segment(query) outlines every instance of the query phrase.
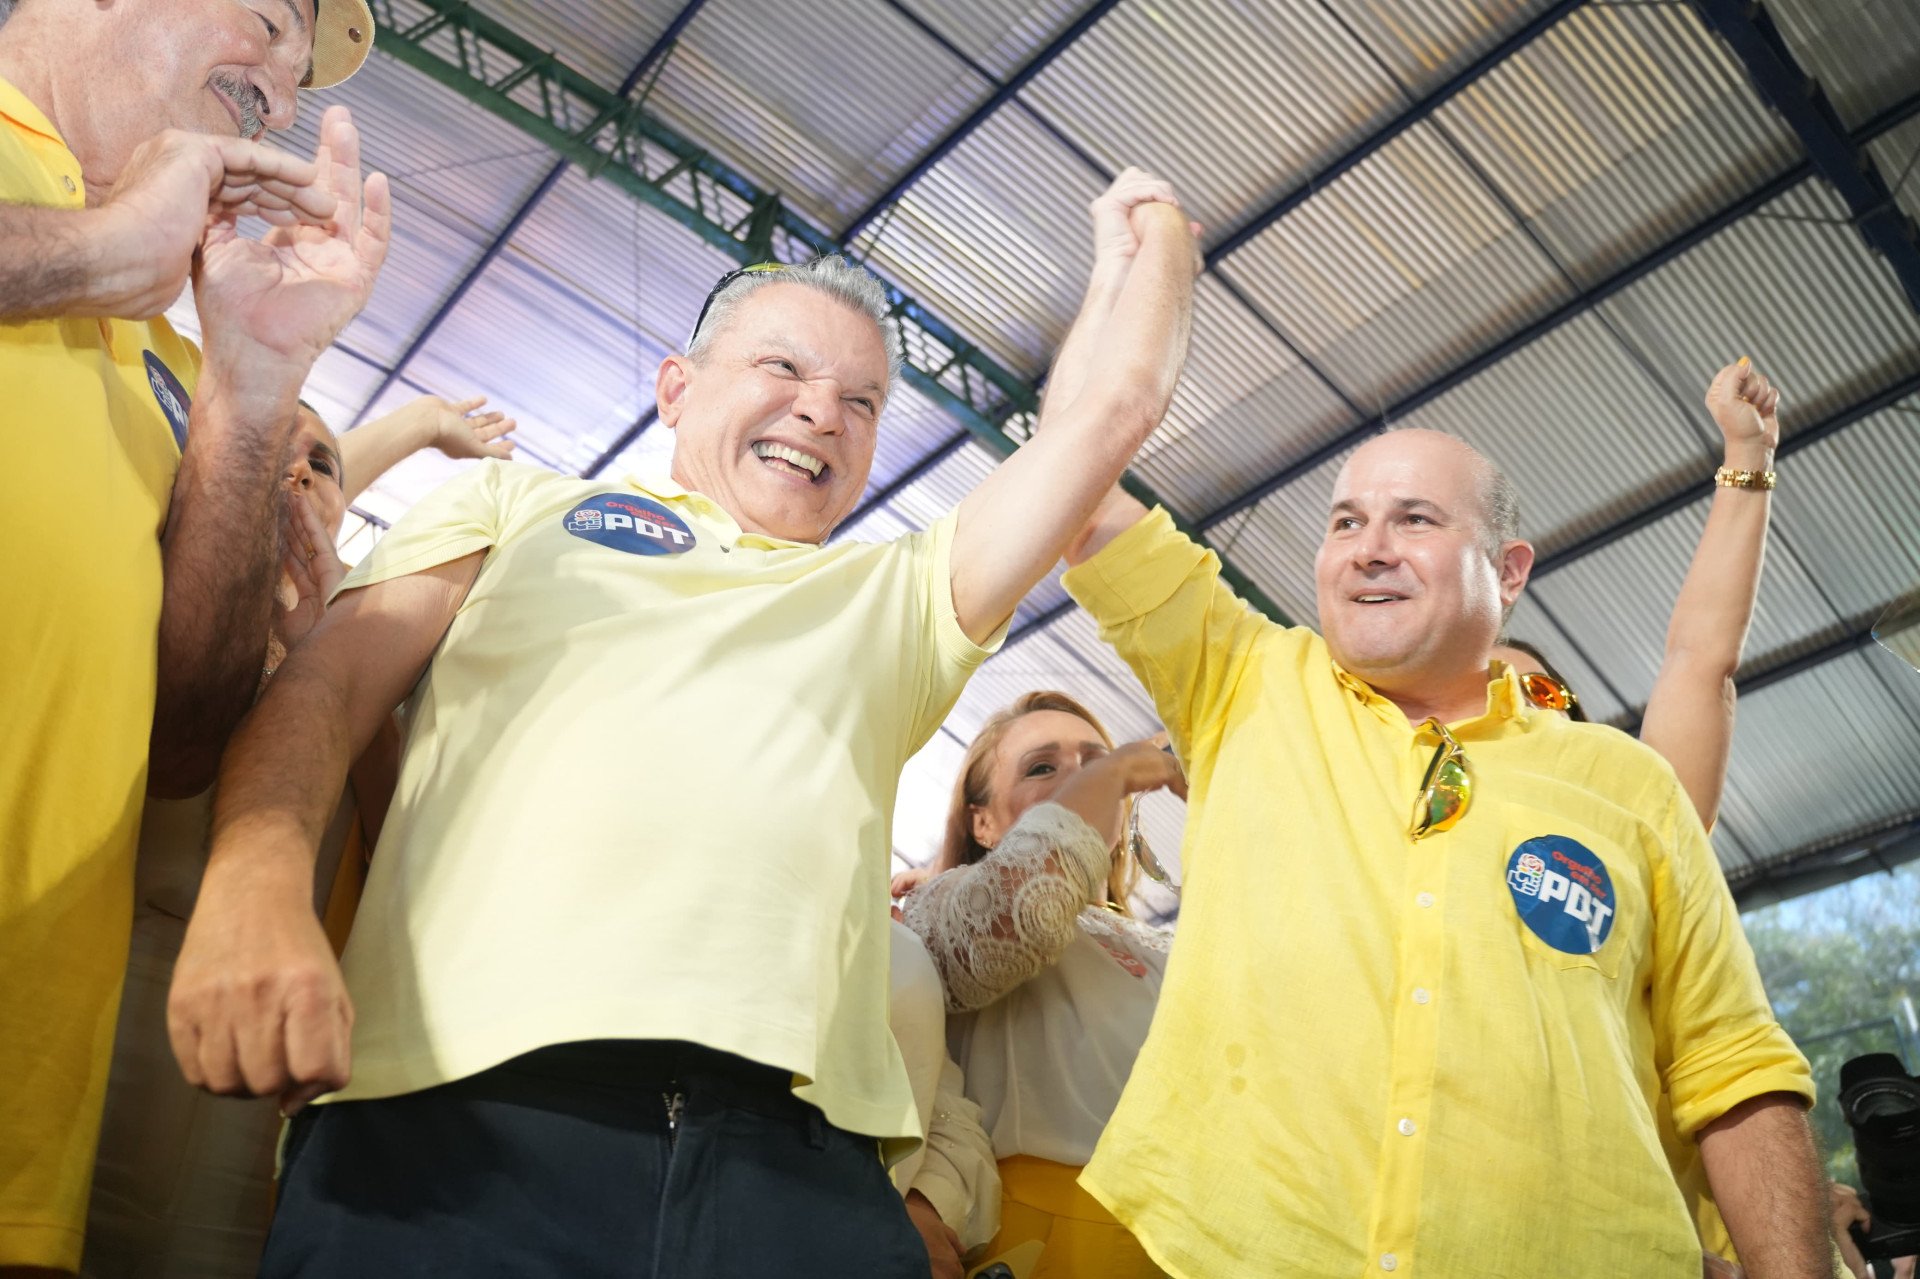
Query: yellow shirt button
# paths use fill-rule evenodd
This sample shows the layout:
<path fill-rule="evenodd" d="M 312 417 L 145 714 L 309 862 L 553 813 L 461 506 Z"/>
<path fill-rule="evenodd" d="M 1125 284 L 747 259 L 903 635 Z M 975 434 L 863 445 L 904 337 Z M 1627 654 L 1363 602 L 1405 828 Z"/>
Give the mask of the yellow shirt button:
<path fill-rule="evenodd" d="M 1418 1005 L 1426 1005 L 1430 1003 L 1431 999 L 1431 993 L 1425 988 L 1415 988 L 1412 994 L 1413 1001 Z"/>
<path fill-rule="evenodd" d="M 1416 901 L 1417 905 L 1424 909 L 1431 908 L 1435 903 L 1435 898 L 1433 894 L 1429 892 L 1422 892 L 1417 896 Z"/>
<path fill-rule="evenodd" d="M 1383 1271 L 1393 1271 L 1397 1269 L 1398 1263 L 1398 1259 L 1396 1255 L 1390 1252 L 1382 1255 L 1380 1259 L 1380 1266 Z"/>
<path fill-rule="evenodd" d="M 1411 1136 L 1415 1134 L 1417 1130 L 1415 1123 L 1409 1118 L 1402 1118 L 1396 1126 L 1399 1133 L 1404 1136 Z"/>

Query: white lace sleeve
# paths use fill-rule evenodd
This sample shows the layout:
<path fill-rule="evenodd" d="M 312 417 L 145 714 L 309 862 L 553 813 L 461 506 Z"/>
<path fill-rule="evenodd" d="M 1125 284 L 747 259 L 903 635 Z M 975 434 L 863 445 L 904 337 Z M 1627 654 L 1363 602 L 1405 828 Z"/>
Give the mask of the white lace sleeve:
<path fill-rule="evenodd" d="M 905 922 L 922 939 L 941 976 L 949 1011 L 962 1012 L 986 1007 L 1053 963 L 1077 934 L 1080 911 L 1103 900 L 1111 855 L 1102 837 L 1078 815 L 1056 804 L 1044 803 L 1031 807 L 991 852 L 975 864 L 949 870 L 918 888 L 904 903 Z"/>

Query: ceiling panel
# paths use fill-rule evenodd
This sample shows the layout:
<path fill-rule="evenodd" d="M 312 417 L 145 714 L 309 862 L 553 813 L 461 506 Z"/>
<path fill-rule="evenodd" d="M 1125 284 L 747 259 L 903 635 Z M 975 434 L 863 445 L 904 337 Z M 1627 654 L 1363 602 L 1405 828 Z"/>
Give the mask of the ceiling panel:
<path fill-rule="evenodd" d="M 1402 98 L 1393 81 L 1370 61 L 1348 28 L 1318 0 L 1278 0 L 1255 6 L 1228 0 L 1191 0 L 1175 8 L 1143 0 L 1127 0 L 1081 38 L 1023 91 L 1022 96 L 1114 172 L 1135 164 L 1171 181 L 1190 216 L 1202 222 L 1208 242 L 1216 242 L 1368 133 L 1399 108 Z"/>
<path fill-rule="evenodd" d="M 1822 181 L 1807 182 L 1604 303 L 1602 312 L 1642 351 L 1673 393 L 1691 405 L 1699 402 L 1717 369 L 1745 354 L 1783 388 L 1781 423 L 1787 436 L 1920 370 L 1920 322 L 1882 259 L 1871 253 L 1846 219 L 1844 206 Z"/>
<path fill-rule="evenodd" d="M 660 75 L 648 105 L 667 125 L 711 149 L 758 183 L 779 191 L 816 224 L 834 234 L 989 94 L 991 86 L 898 13 L 873 0 L 810 0 L 805 5 L 766 0 L 717 0 L 700 10 Z"/>
<path fill-rule="evenodd" d="M 1920 725 L 1909 707 L 1890 696 L 1879 667 L 1898 660 L 1876 649 L 1841 659 L 1741 698 L 1723 812 L 1738 825 L 1755 858 L 1764 862 L 1847 832 L 1875 826 L 1897 816 L 1920 813 Z"/>
<path fill-rule="evenodd" d="M 1160 496 L 1186 517 L 1197 518 L 1245 491 L 1253 482 L 1352 426 L 1355 415 L 1322 380 L 1210 276 L 1198 280 L 1188 358 L 1170 410 L 1140 454 L 1135 467 Z"/>
<path fill-rule="evenodd" d="M 1021 113 L 1002 110 L 903 194 L 896 212 L 861 238 L 860 245 L 871 252 L 870 263 L 1012 370 L 1030 379 L 1041 374 L 1081 302 L 1092 263 L 1091 233 L 1087 205 L 1105 186 L 1083 163 Z"/>
<path fill-rule="evenodd" d="M 1441 109 L 1437 119 L 1528 219 L 1556 257 L 1584 283 L 1595 282 L 1712 214 L 1799 160 L 1801 150 L 1792 132 L 1761 103 L 1740 68 L 1686 6 L 1585 5 Z"/>
<path fill-rule="evenodd" d="M 1907 0 L 1767 0 L 1767 7 L 1803 69 L 1818 82 L 1847 125 L 1856 126 L 1892 102 L 1911 93 L 1920 80 L 1920 7 Z"/>
<path fill-rule="evenodd" d="M 1399 425 L 1441 430 L 1468 440 L 1510 475 L 1520 493 L 1522 532 L 1546 555 L 1682 487 L 1708 478 L 1717 459 L 1703 443 L 1703 410 L 1682 409 L 1622 348 L 1601 321 L 1589 314 L 1562 325 L 1401 420 Z"/>
<path fill-rule="evenodd" d="M 1389 404 L 1568 298 L 1566 281 L 1429 124 L 1407 132 L 1226 259 L 1220 269 L 1357 401 L 1368 406 Z"/>

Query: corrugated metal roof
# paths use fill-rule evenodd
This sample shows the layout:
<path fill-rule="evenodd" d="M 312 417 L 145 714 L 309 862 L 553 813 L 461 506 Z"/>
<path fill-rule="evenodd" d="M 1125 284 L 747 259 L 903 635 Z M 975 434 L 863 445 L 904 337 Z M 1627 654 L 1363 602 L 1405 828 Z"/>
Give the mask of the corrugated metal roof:
<path fill-rule="evenodd" d="M 1850 127 L 1912 91 L 1915 84 L 1915 67 L 1920 64 L 1920 10 L 1909 0 L 1767 0 L 1767 7 L 1803 68 L 1817 81 Z"/>
<path fill-rule="evenodd" d="M 1563 278 L 1428 124 L 1409 131 L 1229 257 L 1220 268 L 1362 405 L 1384 405 L 1473 355 L 1569 296 Z"/>
<path fill-rule="evenodd" d="M 1623 349 L 1600 320 L 1590 315 L 1566 323 L 1405 418 L 1401 425 L 1440 430 L 1459 436 L 1483 451 L 1511 477 L 1521 493 L 1522 531 L 1545 554 L 1711 472 L 1713 465 L 1696 425 Z"/>
<path fill-rule="evenodd" d="M 1232 0 L 1191 0 L 1177 7 L 1134 1 L 1118 7 L 1029 85 L 1022 95 L 1114 172 L 1134 163 L 1174 182 L 1189 215 L 1203 223 L 1209 242 L 1217 240 L 1356 141 L 1401 106 L 1402 96 L 1337 16 L 1315 0 L 1279 0 L 1252 6 Z"/>
<path fill-rule="evenodd" d="M 1160 496 L 1190 518 L 1214 509 L 1246 488 L 1250 477 L 1264 474 L 1320 444 L 1352 424 L 1354 416 L 1324 383 L 1212 278 L 1198 280 L 1188 360 L 1169 413 L 1141 453 L 1136 467 Z"/>
<path fill-rule="evenodd" d="M 1736 823 L 1756 859 L 1772 859 L 1808 844 L 1920 810 L 1920 723 L 1881 677 L 1883 673 L 1914 681 L 1914 673 L 1882 670 L 1899 660 L 1877 649 L 1840 659 L 1741 699 L 1723 811 Z"/>
<path fill-rule="evenodd" d="M 1258 503 L 1242 526 L 1212 541 L 1295 621 L 1318 628 L 1318 612 L 1315 598 L 1314 560 L 1323 540 L 1335 478 L 1352 450 L 1345 450 Z"/>
<path fill-rule="evenodd" d="M 1518 26 L 1547 7 L 1546 0 L 1400 0 L 1392 5 L 1373 0 L 1329 0 L 1326 6 L 1391 73 L 1396 81 L 1417 96 L 1460 70 Z"/>
<path fill-rule="evenodd" d="M 1633 342 L 1678 396 L 1695 405 L 1716 369 L 1745 353 L 1783 387 L 1782 427 L 1785 434 L 1858 401 L 1920 367 L 1920 322 L 1882 260 L 1871 253 L 1846 219 L 1845 207 L 1824 183 L 1813 179 L 1605 303 L 1602 312 Z"/>
<path fill-rule="evenodd" d="M 1016 73 L 1082 14 L 1091 8 L 1093 0 L 914 0 L 901 6 L 919 15 L 992 76 L 1004 80 Z"/>
<path fill-rule="evenodd" d="M 995 115 L 903 195 L 896 211 L 860 238 L 862 249 L 871 246 L 871 264 L 1015 371 L 1029 378 L 1041 373 L 1079 305 L 1093 258 L 1086 206 L 1105 186 L 1084 164 L 1020 112 L 1001 111 Z"/>
<path fill-rule="evenodd" d="M 1666 634 L 1673 607 L 1705 526 L 1711 496 L 1707 479 L 1698 480 L 1703 500 L 1535 581 L 1528 590 L 1553 611 L 1566 633 L 1579 643 L 1635 708 L 1643 707 L 1664 657 Z M 1761 666 L 1839 632 L 1842 622 L 1786 541 L 1776 535 L 1771 544 L 1745 652 L 1748 667 Z"/>
<path fill-rule="evenodd" d="M 1871 624 L 1888 601 L 1920 586 L 1920 395 L 1806 449 L 1780 465 L 1781 485 L 1774 498 L 1777 521 L 1791 533 L 1793 546 L 1842 616 L 1858 626 Z"/>
<path fill-rule="evenodd" d="M 957 507 L 961 500 L 989 474 L 999 459 L 982 445 L 971 441 L 933 467 L 889 503 L 895 514 L 913 528 L 925 528 Z"/>
<path fill-rule="evenodd" d="M 686 0 L 498 0 L 483 6 L 485 11 L 541 48 L 554 50 L 562 61 L 608 89 L 617 90 L 681 10 Z"/>
<path fill-rule="evenodd" d="M 668 125 L 723 155 L 739 170 L 782 193 L 818 224 L 835 233 L 991 91 L 988 84 L 900 15 L 869 0 L 811 0 L 806 5 L 757 0 L 708 3 L 694 19 L 662 72 L 650 104 Z"/>
<path fill-rule="evenodd" d="M 1629 707 L 1615 696 L 1608 681 L 1600 675 L 1597 665 L 1606 649 L 1593 647 L 1593 636 L 1567 631 L 1543 605 L 1538 583 L 1524 591 L 1510 616 L 1506 633 L 1510 638 L 1534 644 L 1570 684 L 1591 720 L 1610 723 L 1625 716 Z"/>
<path fill-rule="evenodd" d="M 455 92 L 389 58 L 372 57 L 348 85 L 304 96 L 297 126 L 273 139 L 277 147 L 304 156 L 313 154 L 324 109 L 336 101 L 352 108 L 361 133 L 363 169 L 387 173 L 393 187 L 395 236 L 370 304 L 345 330 L 341 340 L 386 363 L 398 357 L 425 319 L 471 269 L 490 242 L 553 165 L 552 154 L 510 124 L 475 108 Z"/>
<path fill-rule="evenodd" d="M 1886 133 L 1869 145 L 1868 150 L 1882 176 L 1892 190 L 1898 205 L 1910 219 L 1920 219 L 1920 117 L 1916 117 Z"/>
<path fill-rule="evenodd" d="M 1583 282 L 1595 282 L 1798 161 L 1800 148 L 1793 134 L 1765 107 L 1736 64 L 1688 7 L 1590 5 L 1574 13 L 1441 109 L 1438 120 L 1530 221 L 1558 260 Z"/>
<path fill-rule="evenodd" d="M 953 436 L 960 426 L 954 417 L 902 379 L 895 384 L 884 409 L 877 429 L 875 455 L 867 484 L 870 492 L 889 484 L 915 465 L 943 441 Z"/>

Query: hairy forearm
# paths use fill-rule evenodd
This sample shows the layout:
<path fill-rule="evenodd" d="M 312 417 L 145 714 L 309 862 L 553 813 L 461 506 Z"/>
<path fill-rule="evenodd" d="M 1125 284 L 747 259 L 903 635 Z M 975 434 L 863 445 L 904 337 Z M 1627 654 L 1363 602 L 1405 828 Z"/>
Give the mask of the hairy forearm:
<path fill-rule="evenodd" d="M 1749 1279 L 1804 1279 L 1831 1274 L 1827 1187 L 1801 1098 L 1783 1094 L 1768 1094 L 1746 1101 L 1701 1130 L 1699 1142 L 1711 1189 Z"/>
<path fill-rule="evenodd" d="M 95 226 L 99 215 L 94 211 L 0 204 L 0 323 L 10 324 L 83 312 L 100 291 L 99 239 Z"/>
<path fill-rule="evenodd" d="M 204 377 L 192 411 L 189 441 L 175 485 L 163 542 L 164 590 L 158 649 L 159 685 L 151 736 L 150 794 L 174 796 L 195 794 L 209 783 L 229 734 L 253 702 L 267 645 L 280 555 L 280 472 L 293 428 L 297 385 L 290 378 L 281 391 L 244 391 Z"/>
<path fill-rule="evenodd" d="M 351 504 L 384 473 L 413 453 L 427 446 L 426 419 L 404 408 L 398 411 L 342 433 L 339 438 L 344 474 L 344 490 L 346 501 Z"/>

